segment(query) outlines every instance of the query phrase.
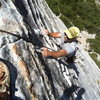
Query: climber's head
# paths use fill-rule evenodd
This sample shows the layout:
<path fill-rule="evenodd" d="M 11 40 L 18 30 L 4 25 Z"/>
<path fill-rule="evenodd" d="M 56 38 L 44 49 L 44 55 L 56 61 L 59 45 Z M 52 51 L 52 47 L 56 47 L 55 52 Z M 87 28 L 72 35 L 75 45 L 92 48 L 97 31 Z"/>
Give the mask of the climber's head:
<path fill-rule="evenodd" d="M 70 28 L 65 30 L 64 32 L 67 36 L 69 39 L 77 38 L 79 36 L 80 32 L 79 28 L 75 27 L 70 27 Z"/>

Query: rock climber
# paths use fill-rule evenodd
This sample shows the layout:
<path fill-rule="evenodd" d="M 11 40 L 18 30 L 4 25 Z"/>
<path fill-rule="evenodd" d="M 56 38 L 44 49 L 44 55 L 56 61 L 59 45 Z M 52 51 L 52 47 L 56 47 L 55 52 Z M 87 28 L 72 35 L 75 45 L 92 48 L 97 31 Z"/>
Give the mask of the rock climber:
<path fill-rule="evenodd" d="M 61 38 L 62 43 L 60 45 L 61 49 L 57 51 L 51 51 L 47 49 L 49 48 L 43 48 L 41 53 L 43 53 L 41 54 L 45 57 L 50 57 L 57 58 L 65 56 L 70 57 L 74 54 L 76 48 L 77 40 L 78 35 L 79 37 L 80 31 L 78 27 L 70 27 L 70 28 L 65 30 L 64 33 L 57 32 L 49 33 L 48 30 L 45 30 L 43 31 L 45 35 L 46 34 L 51 37 L 57 38 Z"/>

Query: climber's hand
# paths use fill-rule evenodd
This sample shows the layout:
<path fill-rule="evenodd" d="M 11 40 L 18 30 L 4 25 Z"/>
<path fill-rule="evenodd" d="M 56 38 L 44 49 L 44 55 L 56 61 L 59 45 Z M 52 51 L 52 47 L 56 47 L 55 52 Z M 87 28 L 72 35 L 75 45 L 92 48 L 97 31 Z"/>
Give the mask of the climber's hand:
<path fill-rule="evenodd" d="M 46 29 L 41 29 L 42 33 L 48 35 L 49 33 L 50 32 Z"/>
<path fill-rule="evenodd" d="M 41 54 L 42 52 L 42 56 L 47 57 L 52 55 L 52 51 L 50 51 L 46 48 L 43 47 L 42 50 Z"/>

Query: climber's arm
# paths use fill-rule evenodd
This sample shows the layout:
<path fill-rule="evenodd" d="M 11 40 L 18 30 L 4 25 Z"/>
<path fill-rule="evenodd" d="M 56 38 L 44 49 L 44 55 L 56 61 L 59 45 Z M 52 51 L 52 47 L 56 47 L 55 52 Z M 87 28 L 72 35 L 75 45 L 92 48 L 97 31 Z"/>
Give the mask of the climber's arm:
<path fill-rule="evenodd" d="M 45 57 L 51 57 L 55 58 L 62 57 L 67 55 L 67 51 L 65 50 L 54 51 L 50 51 L 46 48 L 44 48 L 42 52 L 42 55 Z"/>
<path fill-rule="evenodd" d="M 55 32 L 49 33 L 49 31 L 44 29 L 45 30 L 42 30 L 43 33 L 51 37 L 57 38 L 61 38 L 62 36 L 63 35 L 59 32 Z"/>
<path fill-rule="evenodd" d="M 48 37 L 49 36 L 56 38 L 61 38 L 62 37 L 61 33 L 57 32 L 52 32 L 54 33 L 48 33 Z"/>

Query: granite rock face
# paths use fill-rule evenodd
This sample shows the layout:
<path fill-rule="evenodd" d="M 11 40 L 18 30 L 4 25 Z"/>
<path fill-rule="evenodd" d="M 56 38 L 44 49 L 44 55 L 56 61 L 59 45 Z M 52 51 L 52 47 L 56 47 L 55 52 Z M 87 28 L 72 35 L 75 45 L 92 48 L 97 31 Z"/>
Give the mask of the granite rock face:
<path fill-rule="evenodd" d="M 70 64 L 68 63 L 66 58 L 64 57 L 55 59 L 51 58 L 45 58 L 41 56 L 40 49 L 41 47 L 45 46 L 54 50 L 58 50 L 59 48 L 58 46 L 60 42 L 60 39 L 54 39 L 42 34 L 43 34 L 41 30 L 44 28 L 48 29 L 51 32 L 63 32 L 63 31 L 66 27 L 63 23 L 59 18 L 55 16 L 49 8 L 45 0 L 0 0 L 0 61 L 4 63 L 8 68 L 10 73 L 11 82 L 10 87 L 11 85 L 11 93 L 10 100 L 100 100 L 100 70 L 94 62 L 90 57 L 86 51 L 84 51 L 80 44 L 78 44 L 79 48 L 76 53 L 76 59 L 74 63 Z"/>

